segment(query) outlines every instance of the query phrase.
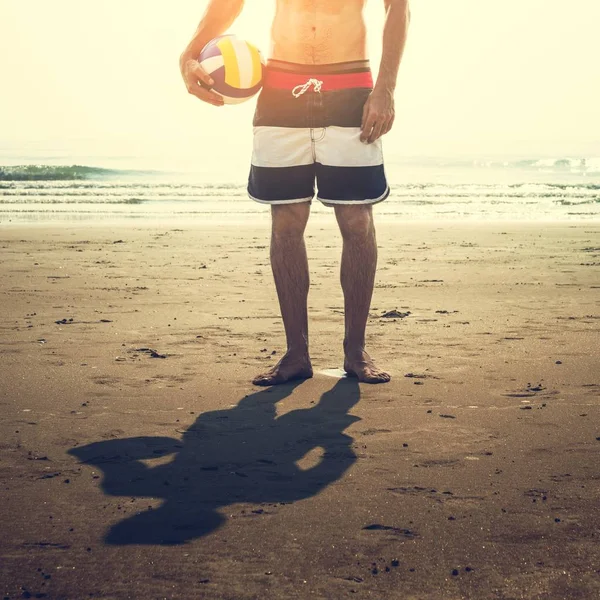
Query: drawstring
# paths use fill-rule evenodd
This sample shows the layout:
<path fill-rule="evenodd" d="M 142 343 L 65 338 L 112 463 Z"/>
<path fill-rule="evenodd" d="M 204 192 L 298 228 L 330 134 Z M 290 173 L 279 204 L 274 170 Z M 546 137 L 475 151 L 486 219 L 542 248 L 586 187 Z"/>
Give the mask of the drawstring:
<path fill-rule="evenodd" d="M 292 91 L 292 95 L 297 98 L 304 94 L 310 87 L 312 84 L 314 87 L 314 91 L 320 93 L 321 91 L 321 86 L 323 85 L 323 81 L 314 78 L 310 78 L 306 83 L 296 86 Z M 298 87 L 300 89 L 297 93 Z"/>

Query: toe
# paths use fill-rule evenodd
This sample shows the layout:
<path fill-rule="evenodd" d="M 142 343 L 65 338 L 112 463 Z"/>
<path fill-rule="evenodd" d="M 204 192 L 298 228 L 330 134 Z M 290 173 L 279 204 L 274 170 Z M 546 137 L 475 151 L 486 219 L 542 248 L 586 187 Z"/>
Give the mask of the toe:
<path fill-rule="evenodd" d="M 270 385 L 272 380 L 271 376 L 267 374 L 262 374 L 260 375 L 259 375 L 253 379 L 253 384 L 258 385 Z"/>
<path fill-rule="evenodd" d="M 382 383 L 390 381 L 390 376 L 386 372 L 375 370 L 371 371 L 367 371 L 365 374 L 366 376 L 365 381 L 372 383 Z"/>

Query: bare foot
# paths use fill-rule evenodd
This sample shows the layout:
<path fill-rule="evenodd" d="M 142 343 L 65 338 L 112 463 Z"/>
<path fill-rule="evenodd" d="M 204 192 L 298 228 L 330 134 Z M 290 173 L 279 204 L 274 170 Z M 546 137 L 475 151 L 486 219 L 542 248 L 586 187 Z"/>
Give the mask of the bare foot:
<path fill-rule="evenodd" d="M 373 361 L 367 353 L 363 350 L 346 353 L 344 364 L 344 369 L 349 377 L 356 377 L 359 381 L 369 383 L 382 383 L 389 382 L 391 377 L 388 373 L 376 367 Z"/>
<path fill-rule="evenodd" d="M 280 360 L 277 364 L 268 371 L 255 377 L 252 382 L 254 385 L 267 386 L 275 385 L 298 379 L 306 379 L 314 377 L 311 362 L 307 354 L 298 355 L 287 352 Z"/>

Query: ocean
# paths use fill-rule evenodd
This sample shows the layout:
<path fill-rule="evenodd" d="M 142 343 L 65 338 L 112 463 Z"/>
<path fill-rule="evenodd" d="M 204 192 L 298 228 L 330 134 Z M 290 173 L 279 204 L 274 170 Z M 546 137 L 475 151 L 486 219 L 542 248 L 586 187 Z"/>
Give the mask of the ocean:
<path fill-rule="evenodd" d="M 25 155 L 0 153 L 0 224 L 47 223 L 62 221 L 105 222 L 116 219 L 164 221 L 223 220 L 245 220 L 258 215 L 268 215 L 269 207 L 250 200 L 246 194 L 247 164 L 241 161 L 235 162 L 226 169 L 209 163 L 179 165 L 173 160 L 168 165 L 138 157 Z M 391 197 L 373 207 L 379 217 L 409 221 L 436 220 L 577 221 L 596 221 L 600 219 L 600 157 L 574 157 L 442 158 L 398 158 L 386 161 L 386 172 L 391 188 Z M 332 209 L 323 207 L 315 198 L 311 210 L 315 215 L 331 213 Z"/>

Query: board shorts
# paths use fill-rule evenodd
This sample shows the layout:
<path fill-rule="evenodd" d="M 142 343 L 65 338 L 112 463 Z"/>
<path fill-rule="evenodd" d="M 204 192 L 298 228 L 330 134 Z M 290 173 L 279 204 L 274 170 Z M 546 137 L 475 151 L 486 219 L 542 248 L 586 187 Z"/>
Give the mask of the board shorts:
<path fill-rule="evenodd" d="M 248 185 L 248 194 L 251 199 L 264 204 L 287 204 L 312 201 L 317 189 L 317 198 L 326 206 L 357 204 L 375 204 L 386 199 L 390 192 L 384 170 L 381 138 L 370 144 L 360 142 L 363 108 L 373 88 L 373 80 L 368 61 L 357 61 L 324 65 L 305 65 L 269 59 L 266 65 L 262 89 L 257 101 L 253 122 L 253 150 Z"/>

